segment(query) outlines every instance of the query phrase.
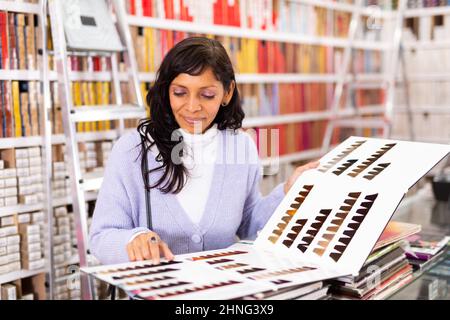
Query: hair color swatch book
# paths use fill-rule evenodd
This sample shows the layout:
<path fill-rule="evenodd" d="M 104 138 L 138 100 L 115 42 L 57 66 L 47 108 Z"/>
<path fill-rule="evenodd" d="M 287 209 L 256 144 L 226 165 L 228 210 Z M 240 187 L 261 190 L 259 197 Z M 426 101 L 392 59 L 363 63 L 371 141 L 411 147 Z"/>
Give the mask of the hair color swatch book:
<path fill-rule="evenodd" d="M 154 265 L 149 261 L 128 263 L 88 268 L 82 268 L 83 272 L 124 289 L 129 295 L 145 299 L 232 299 L 256 293 L 324 280 L 358 273 L 381 235 L 398 205 L 409 188 L 450 152 L 450 146 L 364 138 L 351 137 L 321 159 L 319 168 L 307 171 L 299 177 L 258 236 L 254 245 L 239 243 L 228 248 L 194 253 L 177 256 L 174 262 L 163 261 L 161 265 Z"/>
<path fill-rule="evenodd" d="M 444 145 L 355 137 L 350 137 L 320 160 L 321 165 L 317 169 L 307 171 L 300 176 L 259 235 L 254 245 L 262 249 L 290 253 L 302 259 L 306 264 L 313 263 L 325 268 L 331 268 L 345 271 L 349 274 L 356 274 L 363 265 L 406 192 L 422 177 L 450 152 L 450 145 Z"/>
<path fill-rule="evenodd" d="M 204 264 L 183 260 L 178 258 L 174 261 L 167 261 L 162 259 L 160 264 L 156 265 L 149 261 L 134 262 L 105 266 L 82 268 L 81 270 L 101 280 L 123 289 L 129 295 L 139 299 L 151 300 L 170 299 L 197 299 L 201 300 L 212 299 L 232 299 L 241 296 L 249 295 L 272 289 L 262 282 L 250 281 L 243 276 L 223 272 Z"/>
<path fill-rule="evenodd" d="M 81 270 L 103 281 L 119 287 L 135 298 L 152 300 L 157 299 L 233 299 L 260 293 L 267 292 L 294 286 L 298 284 L 310 283 L 338 276 L 344 276 L 344 273 L 331 269 L 320 269 L 319 266 L 307 265 L 297 258 L 290 257 L 283 254 L 261 250 L 250 244 L 238 243 L 229 248 L 181 255 L 177 256 L 175 261 L 167 261 L 163 259 L 160 265 L 154 265 L 151 261 L 135 262 L 121 264 L 83 268 Z"/>

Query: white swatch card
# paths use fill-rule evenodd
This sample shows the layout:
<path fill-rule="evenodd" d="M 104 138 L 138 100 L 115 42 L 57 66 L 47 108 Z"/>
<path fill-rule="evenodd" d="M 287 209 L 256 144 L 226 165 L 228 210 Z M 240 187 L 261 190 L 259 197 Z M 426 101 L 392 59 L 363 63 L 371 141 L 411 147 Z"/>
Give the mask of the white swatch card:
<path fill-rule="evenodd" d="M 318 281 L 339 275 L 342 276 L 347 274 L 338 270 L 328 269 L 321 269 L 320 266 L 312 264 L 306 264 L 300 259 L 279 252 L 262 250 L 253 245 L 240 243 L 229 248 L 179 256 L 179 259 L 191 261 L 197 264 L 202 264 L 220 271 L 238 276 L 243 276 L 250 280 L 256 281 L 267 286 L 272 290 L 276 290 L 281 288 Z"/>
<path fill-rule="evenodd" d="M 407 191 L 412 186 L 450 152 L 450 146 L 379 139 L 351 137 L 321 159 L 319 168 L 302 173 L 255 241 L 255 245 L 264 250 L 273 250 L 281 252 L 289 252 L 293 255 L 302 259 L 303 263 L 314 263 L 322 267 L 338 269 L 353 274 L 357 273 L 370 253 L 376 242 Z"/>
<path fill-rule="evenodd" d="M 130 296 L 140 299 L 152 300 L 197 299 L 205 300 L 212 299 L 231 299 L 245 295 L 250 295 L 272 289 L 267 284 L 249 280 L 239 274 L 225 273 L 200 263 L 179 260 L 168 262 L 163 259 L 159 265 L 155 265 L 150 261 L 133 262 L 113 265 L 82 268 L 81 270 L 101 280 L 123 289 Z"/>

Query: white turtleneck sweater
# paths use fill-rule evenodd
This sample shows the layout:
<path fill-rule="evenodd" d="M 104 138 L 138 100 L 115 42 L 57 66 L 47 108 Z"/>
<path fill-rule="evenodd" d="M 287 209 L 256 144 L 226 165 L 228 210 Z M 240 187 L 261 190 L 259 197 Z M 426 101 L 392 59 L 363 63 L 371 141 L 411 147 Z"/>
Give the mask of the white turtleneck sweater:
<path fill-rule="evenodd" d="M 194 223 L 198 225 L 204 213 L 204 209 L 208 198 L 213 176 L 217 153 L 217 149 L 219 140 L 217 125 L 215 124 L 202 134 L 192 134 L 183 129 L 178 129 L 182 135 L 186 146 L 185 151 L 181 160 L 183 164 L 188 170 L 187 182 L 180 192 L 176 196 L 182 207 Z M 156 155 L 159 153 L 155 143 L 150 150 Z"/>
<path fill-rule="evenodd" d="M 180 131 L 187 146 L 186 151 L 183 155 L 182 162 L 189 172 L 185 186 L 176 196 L 181 205 L 193 222 L 198 225 L 204 213 L 204 209 L 208 198 L 213 176 L 217 154 L 217 150 L 219 138 L 217 125 L 215 125 L 202 134 L 192 134 L 180 128 Z"/>

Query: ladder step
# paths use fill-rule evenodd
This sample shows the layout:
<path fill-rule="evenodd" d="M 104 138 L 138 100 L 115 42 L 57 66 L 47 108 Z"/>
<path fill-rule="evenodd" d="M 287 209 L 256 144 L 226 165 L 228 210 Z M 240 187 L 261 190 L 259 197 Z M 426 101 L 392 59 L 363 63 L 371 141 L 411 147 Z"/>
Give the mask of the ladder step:
<path fill-rule="evenodd" d="M 96 171 L 94 172 L 90 172 L 86 173 L 83 175 L 82 184 L 82 188 L 84 191 L 88 191 L 99 190 L 103 181 L 103 172 Z"/>
<path fill-rule="evenodd" d="M 339 116 L 351 116 L 358 115 L 377 114 L 384 113 L 386 108 L 382 105 L 365 105 L 367 106 L 356 107 L 356 108 L 352 106 L 347 106 L 346 108 L 342 109 L 339 110 Z"/>
<path fill-rule="evenodd" d="M 110 105 L 88 106 L 82 106 L 76 107 L 71 110 L 71 120 L 74 122 L 81 122 L 98 121 L 107 120 L 130 119 L 140 119 L 146 117 L 146 110 L 142 107 L 130 104 L 126 105 Z"/>
<path fill-rule="evenodd" d="M 349 86 L 352 89 L 374 89 L 372 90 L 379 89 L 385 89 L 385 83 L 361 83 L 355 82 L 357 83 L 350 83 Z"/>
<path fill-rule="evenodd" d="M 353 118 L 351 119 L 339 119 L 334 121 L 334 126 L 339 127 L 343 127 L 364 128 L 384 128 L 388 124 L 384 119 L 380 118 Z"/>

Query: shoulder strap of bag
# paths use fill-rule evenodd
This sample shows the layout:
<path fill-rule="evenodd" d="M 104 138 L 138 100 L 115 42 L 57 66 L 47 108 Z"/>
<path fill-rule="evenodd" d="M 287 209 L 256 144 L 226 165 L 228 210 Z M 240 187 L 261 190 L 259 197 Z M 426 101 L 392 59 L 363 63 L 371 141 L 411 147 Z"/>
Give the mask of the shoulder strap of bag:
<path fill-rule="evenodd" d="M 142 155 L 144 158 L 144 173 L 143 171 L 144 185 L 145 198 L 146 208 L 147 222 L 147 226 L 149 230 L 152 230 L 152 220 L 151 209 L 150 192 L 150 188 L 148 189 L 145 187 L 149 185 L 148 160 L 148 155 L 145 149 L 145 141 L 143 137 L 142 139 Z"/>

